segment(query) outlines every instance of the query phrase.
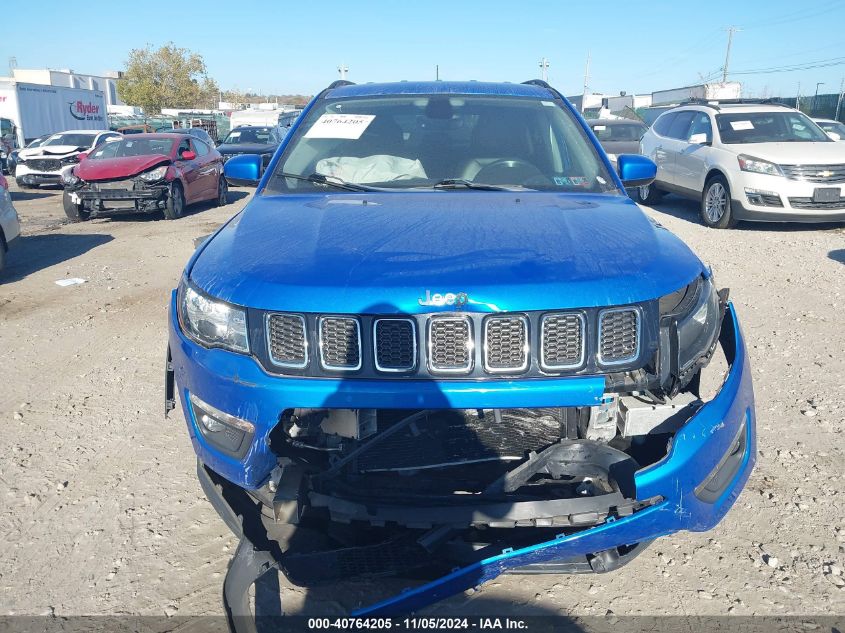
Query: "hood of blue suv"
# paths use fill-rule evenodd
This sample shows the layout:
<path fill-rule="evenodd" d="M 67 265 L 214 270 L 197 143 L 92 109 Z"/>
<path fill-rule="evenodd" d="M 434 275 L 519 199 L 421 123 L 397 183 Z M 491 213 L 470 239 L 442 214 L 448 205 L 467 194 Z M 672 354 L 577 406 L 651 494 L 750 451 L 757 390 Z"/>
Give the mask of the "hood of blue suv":
<path fill-rule="evenodd" d="M 618 195 L 460 191 L 446 192 L 365 193 L 255 196 L 246 209 L 206 243 L 190 270 L 191 281 L 208 294 L 238 305 L 264 309 L 330 313 L 414 313 L 453 309 L 420 304 L 419 299 L 433 294 L 467 293 L 469 301 L 464 310 L 484 312 L 618 305 L 653 299 L 683 287 L 704 270 L 700 260 L 673 234 L 648 219 L 629 198 Z"/>

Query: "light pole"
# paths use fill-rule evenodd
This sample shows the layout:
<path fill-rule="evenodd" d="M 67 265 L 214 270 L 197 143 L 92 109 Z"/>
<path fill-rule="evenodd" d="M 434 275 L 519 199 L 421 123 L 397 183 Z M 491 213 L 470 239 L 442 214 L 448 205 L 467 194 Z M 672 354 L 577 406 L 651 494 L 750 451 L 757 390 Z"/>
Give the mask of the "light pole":
<path fill-rule="evenodd" d="M 541 77 L 543 81 L 548 81 L 548 69 L 550 65 L 547 58 L 543 57 L 539 62 L 539 66 L 541 70 Z"/>
<path fill-rule="evenodd" d="M 824 82 L 817 82 L 813 100 L 812 104 L 811 115 L 815 115 L 816 111 L 816 101 L 818 93 L 818 90 L 820 85 L 824 85 Z"/>
<path fill-rule="evenodd" d="M 345 80 L 349 69 L 345 64 L 341 64 L 337 69 L 340 75 L 340 80 Z"/>

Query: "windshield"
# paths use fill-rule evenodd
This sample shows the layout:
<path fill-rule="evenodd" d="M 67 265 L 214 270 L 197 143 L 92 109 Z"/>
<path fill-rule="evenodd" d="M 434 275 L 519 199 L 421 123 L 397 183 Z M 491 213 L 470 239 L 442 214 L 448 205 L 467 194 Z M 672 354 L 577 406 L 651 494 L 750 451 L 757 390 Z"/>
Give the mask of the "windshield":
<path fill-rule="evenodd" d="M 835 133 L 839 135 L 841 140 L 845 140 L 845 124 L 838 122 L 819 122 L 818 125 L 826 132 L 831 132 Z"/>
<path fill-rule="evenodd" d="M 47 139 L 44 143 L 45 146 L 53 146 L 62 145 L 78 147 L 91 147 L 94 141 L 96 134 L 64 133 L 61 134 L 56 134 Z"/>
<path fill-rule="evenodd" d="M 294 191 L 325 191 L 325 176 L 339 182 L 396 189 L 425 188 L 440 186 L 478 188 L 482 185 L 552 191 L 602 192 L 616 190 L 613 180 L 576 118 L 555 101 L 495 95 L 390 95 L 364 98 L 328 100 L 316 103 L 287 146 L 267 186 L 266 193 Z"/>
<path fill-rule="evenodd" d="M 277 141 L 271 127 L 262 127 L 260 128 L 244 128 L 231 131 L 222 144 L 271 144 Z"/>
<path fill-rule="evenodd" d="M 759 112 L 757 113 L 742 113 L 718 114 L 715 116 L 722 143 L 729 144 L 780 142 L 827 142 L 832 141 L 805 115 L 798 112 Z"/>
<path fill-rule="evenodd" d="M 89 155 L 89 159 L 101 159 L 140 156 L 153 155 L 161 155 L 170 156 L 175 139 L 148 139 L 126 138 L 120 141 L 109 142 L 102 145 Z"/>

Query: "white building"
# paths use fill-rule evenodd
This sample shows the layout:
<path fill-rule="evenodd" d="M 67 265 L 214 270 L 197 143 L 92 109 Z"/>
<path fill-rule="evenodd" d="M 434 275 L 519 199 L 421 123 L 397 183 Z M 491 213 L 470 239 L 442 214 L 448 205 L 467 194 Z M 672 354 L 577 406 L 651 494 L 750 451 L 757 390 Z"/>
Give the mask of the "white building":
<path fill-rule="evenodd" d="M 119 71 L 109 71 L 101 75 L 91 75 L 77 73 L 70 69 L 24 69 L 14 68 L 12 78 L 17 81 L 26 83 L 103 91 L 106 100 L 108 112 L 126 114 L 128 106 L 119 98 L 117 91 L 117 80 L 123 74 Z"/>

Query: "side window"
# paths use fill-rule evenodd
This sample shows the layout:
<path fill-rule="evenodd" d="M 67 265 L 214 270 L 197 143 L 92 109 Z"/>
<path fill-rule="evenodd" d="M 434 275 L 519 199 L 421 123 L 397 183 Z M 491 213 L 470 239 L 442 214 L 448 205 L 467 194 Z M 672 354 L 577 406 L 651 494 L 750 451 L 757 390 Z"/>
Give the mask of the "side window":
<path fill-rule="evenodd" d="M 699 112 L 695 114 L 695 115 L 691 124 L 687 138 L 688 139 L 695 134 L 705 134 L 709 143 L 713 140 L 712 135 L 712 128 L 709 116 L 705 113 Z"/>
<path fill-rule="evenodd" d="M 98 147 L 107 142 L 113 139 L 120 138 L 115 134 L 104 134 L 99 137 L 94 147 Z"/>
<path fill-rule="evenodd" d="M 662 136 L 668 136 L 668 132 L 678 113 L 674 112 L 668 112 L 660 116 L 655 122 L 653 126 L 656 133 Z"/>
<path fill-rule="evenodd" d="M 198 156 L 204 156 L 208 155 L 209 151 L 210 151 L 208 146 L 205 142 L 195 139 L 194 142 L 194 146 Z"/>
<path fill-rule="evenodd" d="M 669 129 L 667 136 L 674 139 L 685 140 L 688 138 L 688 132 L 693 118 L 696 113 L 695 111 L 683 111 L 678 112 Z"/>
<path fill-rule="evenodd" d="M 177 156 L 181 157 L 182 153 L 185 152 L 190 151 L 191 147 L 190 146 L 190 140 L 186 138 L 180 142 L 177 153 Z"/>

